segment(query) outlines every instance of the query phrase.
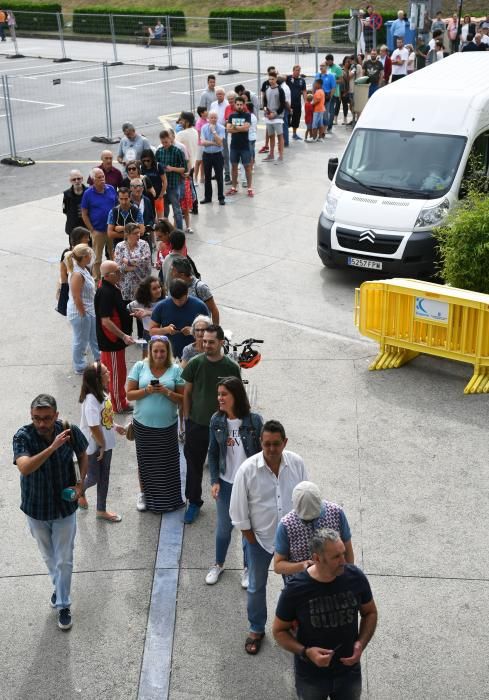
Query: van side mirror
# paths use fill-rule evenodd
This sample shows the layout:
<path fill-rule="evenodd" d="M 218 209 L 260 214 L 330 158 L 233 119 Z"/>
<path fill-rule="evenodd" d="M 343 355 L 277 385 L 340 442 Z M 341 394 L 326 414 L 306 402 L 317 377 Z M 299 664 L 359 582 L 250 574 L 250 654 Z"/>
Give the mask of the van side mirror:
<path fill-rule="evenodd" d="M 328 179 L 333 180 L 335 174 L 338 167 L 338 157 L 333 157 L 335 158 L 330 158 L 328 161 Z"/>

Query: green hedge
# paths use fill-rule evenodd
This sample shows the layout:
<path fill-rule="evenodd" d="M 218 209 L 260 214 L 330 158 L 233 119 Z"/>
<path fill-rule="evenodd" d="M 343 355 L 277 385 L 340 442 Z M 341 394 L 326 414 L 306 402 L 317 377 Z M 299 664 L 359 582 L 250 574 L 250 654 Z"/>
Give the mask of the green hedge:
<path fill-rule="evenodd" d="M 347 24 L 350 18 L 350 13 L 347 9 L 333 13 L 333 23 L 332 38 L 335 43 L 346 44 L 352 44 L 348 36 L 348 30 L 347 26 L 340 28 L 335 28 L 335 26 L 340 25 Z M 376 42 L 377 46 L 386 43 L 387 38 L 385 22 L 397 19 L 397 14 L 398 10 L 386 10 L 380 12 L 383 19 L 383 24 L 380 30 L 376 31 Z"/>
<path fill-rule="evenodd" d="M 60 4 L 56 3 L 41 3 L 7 2 L 5 9 L 12 10 L 16 20 L 16 26 L 18 31 L 31 31 L 35 30 L 42 31 L 58 31 L 58 26 L 56 13 L 62 13 L 62 8 Z"/>
<path fill-rule="evenodd" d="M 227 18 L 231 18 L 232 38 L 233 42 L 253 40 L 271 36 L 273 31 L 287 31 L 285 8 L 275 6 L 265 6 L 259 9 L 247 8 L 240 9 L 224 7 L 212 10 L 209 14 L 208 26 L 209 30 L 209 35 L 212 39 L 227 40 Z"/>
<path fill-rule="evenodd" d="M 156 20 L 160 19 L 165 25 L 165 16 L 169 15 L 172 35 L 186 34 L 186 24 L 185 15 L 182 10 L 172 8 L 148 9 L 140 7 L 117 8 L 109 6 L 91 6 L 89 7 L 79 7 L 73 10 L 73 32 L 84 34 L 110 34 L 110 25 L 108 15 L 112 14 L 114 18 L 114 26 L 116 34 L 133 36 L 149 25 L 154 25 Z"/>

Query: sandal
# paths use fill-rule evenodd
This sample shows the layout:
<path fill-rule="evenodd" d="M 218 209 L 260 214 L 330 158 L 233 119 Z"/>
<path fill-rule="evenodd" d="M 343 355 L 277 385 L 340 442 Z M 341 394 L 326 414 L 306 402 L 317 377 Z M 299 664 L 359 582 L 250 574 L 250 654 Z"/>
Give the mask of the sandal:
<path fill-rule="evenodd" d="M 245 651 L 250 655 L 256 655 L 260 650 L 263 640 L 265 636 L 265 631 L 257 637 L 247 637 L 245 641 Z"/>
<path fill-rule="evenodd" d="M 116 513 L 110 512 L 106 512 L 104 513 L 97 513 L 96 518 L 102 520 L 104 520 L 110 522 L 121 522 L 122 518 L 121 516 Z"/>
<path fill-rule="evenodd" d="M 225 193 L 227 197 L 228 196 L 231 196 L 237 194 L 238 190 L 236 188 L 232 187 Z"/>
<path fill-rule="evenodd" d="M 252 188 L 248 188 L 248 189 L 247 193 L 248 197 L 254 197 L 254 192 Z"/>

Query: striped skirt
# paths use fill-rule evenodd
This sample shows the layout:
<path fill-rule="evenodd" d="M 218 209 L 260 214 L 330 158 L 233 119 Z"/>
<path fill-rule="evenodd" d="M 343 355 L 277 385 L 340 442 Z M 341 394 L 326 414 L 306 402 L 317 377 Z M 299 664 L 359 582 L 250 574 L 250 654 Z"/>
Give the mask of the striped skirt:
<path fill-rule="evenodd" d="M 147 427 L 133 419 L 136 451 L 139 472 L 145 497 L 146 506 L 149 511 L 162 512 L 171 511 L 184 506 L 181 493 L 180 462 L 177 428 L 177 422 L 168 428 L 157 428 Z"/>

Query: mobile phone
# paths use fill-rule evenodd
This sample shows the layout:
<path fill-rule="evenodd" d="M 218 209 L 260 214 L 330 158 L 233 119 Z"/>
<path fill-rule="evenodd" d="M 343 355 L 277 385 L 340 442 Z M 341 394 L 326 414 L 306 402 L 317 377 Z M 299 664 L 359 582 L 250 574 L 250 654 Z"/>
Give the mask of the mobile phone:
<path fill-rule="evenodd" d="M 154 379 L 150 381 L 151 386 L 159 386 L 160 383 L 158 379 Z"/>

